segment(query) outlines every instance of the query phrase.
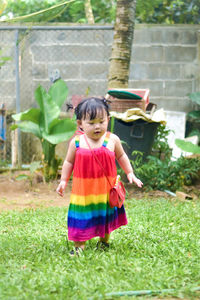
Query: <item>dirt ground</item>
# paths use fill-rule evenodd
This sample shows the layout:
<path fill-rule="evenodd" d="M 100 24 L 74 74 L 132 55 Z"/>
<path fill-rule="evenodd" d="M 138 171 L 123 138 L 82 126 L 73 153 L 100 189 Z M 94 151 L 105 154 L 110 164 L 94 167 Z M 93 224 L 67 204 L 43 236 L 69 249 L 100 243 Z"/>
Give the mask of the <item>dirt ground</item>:
<path fill-rule="evenodd" d="M 67 207 L 69 203 L 70 192 L 71 188 L 71 181 L 68 185 L 64 197 L 60 197 L 56 192 L 56 188 L 58 184 L 58 180 L 50 183 L 45 183 L 42 181 L 42 177 L 38 175 L 33 178 L 33 183 L 31 187 L 29 180 L 22 180 L 18 181 L 16 178 L 21 172 L 17 172 L 13 173 L 9 172 L 7 173 L 0 174 L 0 211 L 15 209 L 38 208 L 50 207 L 54 206 L 59 207 Z M 146 197 L 151 198 L 155 198 L 163 197 L 168 198 L 172 196 L 164 192 L 160 191 L 156 191 L 146 192 L 132 185 L 127 184 L 126 188 L 128 191 L 130 199 L 132 197 L 140 199 Z M 200 196 L 200 183 L 196 187 L 188 187 L 188 194 L 192 195 L 193 198 L 196 199 Z M 24 173 L 30 175 L 26 172 L 23 172 Z"/>
<path fill-rule="evenodd" d="M 56 192 L 56 188 L 59 182 L 57 181 L 50 183 L 44 183 L 39 179 L 34 177 L 32 187 L 28 179 L 19 181 L 15 179 L 19 175 L 19 171 L 14 173 L 0 174 L 0 211 L 4 210 L 17 209 L 34 208 L 38 208 L 54 206 L 61 207 L 68 206 L 70 191 L 70 183 L 68 187 L 67 186 L 66 192 L 64 197 L 60 197 Z M 22 174 L 27 173 L 26 171 Z"/>

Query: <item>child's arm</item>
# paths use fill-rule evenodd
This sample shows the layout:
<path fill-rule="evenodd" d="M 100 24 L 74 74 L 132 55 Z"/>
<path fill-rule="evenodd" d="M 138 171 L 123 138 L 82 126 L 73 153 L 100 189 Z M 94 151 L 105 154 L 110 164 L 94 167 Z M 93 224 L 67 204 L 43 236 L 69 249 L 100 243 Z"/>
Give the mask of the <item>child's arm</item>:
<path fill-rule="evenodd" d="M 121 143 L 120 138 L 115 135 L 114 134 L 115 145 L 115 149 L 116 159 L 117 159 L 120 166 L 124 171 L 125 172 L 130 183 L 134 183 L 133 182 L 139 187 L 142 187 L 143 185 L 143 184 L 135 175 L 133 171 L 133 169 L 130 162 L 128 157 L 124 151 L 124 150 Z"/>
<path fill-rule="evenodd" d="M 74 162 L 75 158 L 76 149 L 75 144 L 75 139 L 72 139 L 69 145 L 68 151 L 62 167 L 61 178 L 60 184 L 59 184 L 57 189 L 56 190 L 57 193 L 61 196 L 65 195 L 64 194 L 65 189 L 72 173 L 73 169 Z"/>

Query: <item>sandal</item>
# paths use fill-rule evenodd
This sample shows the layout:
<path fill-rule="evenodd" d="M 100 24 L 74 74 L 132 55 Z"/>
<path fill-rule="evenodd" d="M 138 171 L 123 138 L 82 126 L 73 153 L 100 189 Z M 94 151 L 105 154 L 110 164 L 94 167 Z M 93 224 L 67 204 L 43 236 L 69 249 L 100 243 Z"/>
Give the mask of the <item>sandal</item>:
<path fill-rule="evenodd" d="M 70 256 L 81 256 L 84 250 L 80 247 L 74 247 L 74 249 L 70 251 L 69 255 L 70 253 Z"/>
<path fill-rule="evenodd" d="M 105 250 L 103 251 L 108 250 L 109 246 L 110 247 L 109 243 L 102 241 L 98 241 L 96 247 L 97 250 Z"/>

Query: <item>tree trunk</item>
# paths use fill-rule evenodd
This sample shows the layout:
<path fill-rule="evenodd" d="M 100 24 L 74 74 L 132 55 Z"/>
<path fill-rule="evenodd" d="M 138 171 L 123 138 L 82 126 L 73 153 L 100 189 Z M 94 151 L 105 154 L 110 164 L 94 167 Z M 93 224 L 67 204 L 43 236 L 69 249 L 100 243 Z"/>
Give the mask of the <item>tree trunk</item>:
<path fill-rule="evenodd" d="M 94 18 L 91 4 L 91 0 L 85 0 L 85 5 L 84 3 L 85 7 L 85 11 L 86 17 L 87 19 L 89 24 L 94 24 L 95 22 L 94 23 Z"/>
<path fill-rule="evenodd" d="M 128 86 L 131 55 L 134 27 L 135 16 L 136 4 L 136 0 L 117 0 L 117 5 L 116 18 L 114 32 L 114 39 L 112 47 L 112 54 L 111 54 L 109 71 L 108 80 L 108 89 L 113 88 L 127 88 Z"/>

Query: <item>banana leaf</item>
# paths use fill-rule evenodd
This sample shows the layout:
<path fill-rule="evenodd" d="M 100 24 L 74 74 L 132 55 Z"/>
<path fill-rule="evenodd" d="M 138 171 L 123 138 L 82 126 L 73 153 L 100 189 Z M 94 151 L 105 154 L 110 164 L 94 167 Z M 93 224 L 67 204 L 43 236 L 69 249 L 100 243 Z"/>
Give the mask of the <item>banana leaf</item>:
<path fill-rule="evenodd" d="M 40 114 L 40 110 L 36 108 L 32 108 L 30 109 L 29 109 L 23 112 L 16 114 L 12 115 L 12 118 L 16 121 L 30 121 L 34 123 L 39 124 Z"/>
<path fill-rule="evenodd" d="M 32 122 L 28 121 L 23 121 L 10 127 L 13 130 L 17 128 L 19 128 L 21 131 L 31 133 L 38 137 L 40 139 L 42 138 L 42 134 L 38 125 Z"/>
<path fill-rule="evenodd" d="M 36 90 L 35 93 L 35 97 L 37 102 L 40 107 L 42 114 L 41 118 L 40 119 L 40 125 L 43 129 L 44 127 L 45 132 L 49 134 L 49 130 L 51 122 L 55 119 L 59 117 L 60 112 L 60 108 L 59 107 L 54 101 L 51 96 L 47 93 L 43 87 L 39 86 Z"/>
<path fill-rule="evenodd" d="M 186 152 L 189 152 L 195 154 L 200 154 L 200 146 L 194 144 L 190 142 L 179 139 L 176 139 L 175 142 L 176 146 L 180 148 L 182 150 Z"/>
<path fill-rule="evenodd" d="M 51 143 L 53 144 L 57 144 L 61 142 L 66 141 L 73 135 L 76 129 L 76 123 L 74 122 L 70 119 L 62 119 L 64 120 L 59 120 L 59 122 L 51 128 L 51 131 L 49 135 L 47 133 L 43 132 L 42 134 L 44 139 L 45 139 Z"/>
<path fill-rule="evenodd" d="M 68 89 L 64 81 L 62 80 L 57 80 L 50 88 L 48 94 L 49 92 L 49 94 L 55 102 L 60 109 L 66 100 L 68 95 Z"/>

